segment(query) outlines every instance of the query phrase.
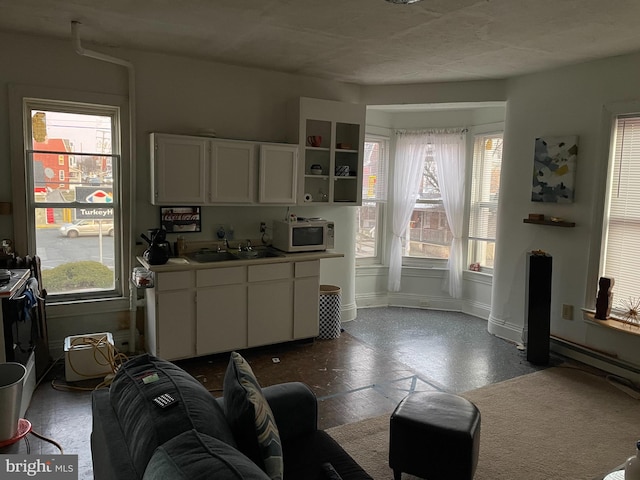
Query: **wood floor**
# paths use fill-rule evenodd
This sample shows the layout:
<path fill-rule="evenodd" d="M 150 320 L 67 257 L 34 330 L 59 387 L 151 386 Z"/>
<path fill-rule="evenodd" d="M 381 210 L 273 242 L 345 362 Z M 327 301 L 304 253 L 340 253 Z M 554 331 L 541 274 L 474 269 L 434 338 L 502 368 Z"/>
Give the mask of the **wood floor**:
<path fill-rule="evenodd" d="M 339 338 L 264 347 L 240 352 L 249 362 L 259 382 L 264 386 L 290 381 L 306 382 L 317 395 L 319 402 L 319 426 L 323 429 L 391 412 L 402 398 L 410 391 L 439 390 L 455 393 L 469 390 L 532 372 L 542 368 L 527 363 L 524 353 L 511 344 L 487 333 L 485 321 L 463 314 L 391 307 L 358 310 L 358 319 L 343 325 L 344 331 Z M 57 362 L 46 380 L 38 386 L 25 416 L 37 432 L 55 440 L 63 446 L 65 453 L 79 454 L 79 479 L 92 479 L 89 439 L 91 427 L 90 390 L 64 390 L 64 363 Z M 195 377 L 216 396 L 222 396 L 222 383 L 229 355 L 219 355 L 176 362 Z M 52 444 L 30 435 L 28 449 L 35 454 L 60 453 Z M 27 443 L 22 441 L 14 445 L 0 449 L 0 454 L 27 453 Z M 562 360 L 552 357 L 551 365 Z"/>

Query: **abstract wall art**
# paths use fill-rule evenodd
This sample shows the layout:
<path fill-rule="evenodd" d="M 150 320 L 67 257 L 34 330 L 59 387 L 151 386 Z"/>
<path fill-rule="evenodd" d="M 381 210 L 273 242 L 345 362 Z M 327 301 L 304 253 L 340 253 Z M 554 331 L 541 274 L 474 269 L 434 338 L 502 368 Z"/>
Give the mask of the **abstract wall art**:
<path fill-rule="evenodd" d="M 564 136 L 562 137 L 540 137 L 535 140 L 533 179 L 531 201 L 538 202 L 572 203 L 574 199 L 574 183 L 577 154 L 577 136 Z"/>

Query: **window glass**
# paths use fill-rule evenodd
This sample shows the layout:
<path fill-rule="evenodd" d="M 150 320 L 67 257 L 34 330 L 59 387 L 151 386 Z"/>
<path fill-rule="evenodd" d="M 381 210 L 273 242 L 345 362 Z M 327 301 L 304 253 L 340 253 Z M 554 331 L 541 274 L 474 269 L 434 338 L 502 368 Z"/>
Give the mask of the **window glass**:
<path fill-rule="evenodd" d="M 63 300 L 113 296 L 121 292 L 118 256 L 120 251 L 116 218 L 120 219 L 119 184 L 117 175 L 119 158 L 116 140 L 117 112 L 115 108 L 31 100 L 26 102 L 26 114 L 30 117 L 25 134 L 28 139 L 26 156 L 29 187 L 30 242 L 42 261 L 43 282 L 48 294 Z"/>
<path fill-rule="evenodd" d="M 474 143 L 472 180 L 469 227 L 469 260 L 471 269 L 476 270 L 486 268 L 493 268 L 494 264 L 498 199 L 499 195 L 503 137 L 500 133 L 487 135 L 476 135 Z"/>
<path fill-rule="evenodd" d="M 449 228 L 438 182 L 437 165 L 435 159 L 431 153 L 427 153 L 424 163 L 421 181 L 417 200 L 406 233 L 404 241 L 404 256 L 422 258 L 448 259 L 449 249 L 453 237 Z"/>
<path fill-rule="evenodd" d="M 605 217 L 602 263 L 602 276 L 613 277 L 615 282 L 613 289 L 613 307 L 621 316 L 623 311 L 627 310 L 630 303 L 637 309 L 639 296 L 638 289 L 640 266 L 640 115 L 618 117 L 614 130 L 613 149 L 613 157 L 610 163 L 609 182 L 608 207 Z"/>
<path fill-rule="evenodd" d="M 381 261 L 380 257 L 383 226 L 383 212 L 387 194 L 388 139 L 373 137 L 367 137 L 365 141 L 365 148 L 363 168 L 362 206 L 357 208 L 357 218 L 358 226 L 356 238 L 356 258 L 363 259 L 369 258 Z"/>

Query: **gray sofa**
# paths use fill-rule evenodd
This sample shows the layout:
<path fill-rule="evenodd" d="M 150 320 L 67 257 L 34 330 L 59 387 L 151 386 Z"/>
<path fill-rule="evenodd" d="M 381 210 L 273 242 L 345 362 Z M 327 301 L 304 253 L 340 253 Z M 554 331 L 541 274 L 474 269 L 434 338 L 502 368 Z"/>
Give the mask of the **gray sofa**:
<path fill-rule="evenodd" d="M 119 370 L 110 388 L 92 392 L 92 427 L 91 442 L 94 476 L 98 480 L 147 480 L 187 478 L 193 480 L 208 478 L 223 479 L 268 479 L 262 465 L 238 450 L 236 439 L 226 418 L 222 398 L 215 399 L 196 379 L 174 364 L 149 355 L 141 355 L 126 362 Z M 317 429 L 317 400 L 312 391 L 303 383 L 292 382 L 265 387 L 262 391 L 272 411 L 281 439 L 285 478 L 310 480 L 328 478 L 321 465 L 329 462 L 344 480 L 372 479 L 326 432 Z M 167 393 L 177 400 L 174 404 L 163 408 L 155 403 L 153 399 Z"/>

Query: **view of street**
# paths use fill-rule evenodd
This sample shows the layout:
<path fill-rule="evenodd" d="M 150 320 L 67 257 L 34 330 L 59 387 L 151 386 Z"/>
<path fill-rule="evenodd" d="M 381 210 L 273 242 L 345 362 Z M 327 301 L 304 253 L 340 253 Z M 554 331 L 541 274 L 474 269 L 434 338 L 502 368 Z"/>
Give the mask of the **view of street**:
<path fill-rule="evenodd" d="M 85 260 L 90 260 L 102 263 L 111 269 L 114 269 L 114 238 L 106 235 L 102 236 L 102 259 L 100 256 L 100 238 L 96 236 L 69 238 L 61 235 L 58 228 L 41 228 L 37 230 L 37 255 L 40 256 L 43 270 L 51 269 L 59 265 L 71 262 Z"/>

